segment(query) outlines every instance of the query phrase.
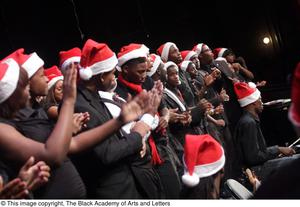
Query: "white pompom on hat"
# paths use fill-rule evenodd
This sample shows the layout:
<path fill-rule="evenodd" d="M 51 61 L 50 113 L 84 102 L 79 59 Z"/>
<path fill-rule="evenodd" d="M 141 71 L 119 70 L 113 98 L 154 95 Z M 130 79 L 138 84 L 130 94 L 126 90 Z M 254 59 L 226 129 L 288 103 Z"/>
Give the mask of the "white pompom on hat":
<path fill-rule="evenodd" d="M 187 134 L 185 137 L 184 155 L 184 159 L 185 171 L 183 177 L 182 175 L 182 180 L 185 185 L 189 187 L 194 187 L 200 182 L 200 178 L 207 177 L 213 175 L 219 171 L 224 167 L 225 163 L 225 158 L 224 151 L 222 147 L 214 138 L 207 134 L 201 135 L 195 135 Z"/>
<path fill-rule="evenodd" d="M 87 40 L 82 50 L 81 58 L 80 63 L 81 68 L 79 69 L 80 78 L 84 80 L 88 80 L 93 76 L 102 73 L 108 72 L 113 70 L 116 66 L 118 62 L 117 58 L 114 52 L 104 43 L 99 43 L 93 40 L 89 39 L 90 40 Z"/>

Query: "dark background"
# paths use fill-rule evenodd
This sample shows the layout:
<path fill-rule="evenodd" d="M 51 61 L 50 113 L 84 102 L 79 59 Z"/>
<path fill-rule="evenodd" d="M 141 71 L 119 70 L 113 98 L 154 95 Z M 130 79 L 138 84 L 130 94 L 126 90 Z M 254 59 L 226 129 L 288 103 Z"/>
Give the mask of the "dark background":
<path fill-rule="evenodd" d="M 132 42 L 143 43 L 153 52 L 163 43 L 170 41 L 175 42 L 180 50 L 190 49 L 197 43 L 205 43 L 212 48 L 219 47 L 232 48 L 235 53 L 245 58 L 248 66 L 254 73 L 257 80 L 267 80 L 269 84 L 262 90 L 264 102 L 279 98 L 289 98 L 290 90 L 290 78 L 296 64 L 300 58 L 300 0 L 273 1 L 269 0 L 233 0 L 219 1 L 215 0 L 203 1 L 150 1 L 144 0 L 112 1 L 101 0 L 96 1 L 86 0 L 29 0 L 25 1 L 13 0 L 0 0 L 0 57 L 4 57 L 11 52 L 21 47 L 25 48 L 26 54 L 35 51 L 45 60 L 45 68 L 58 63 L 58 52 L 77 46 L 81 48 L 86 39 L 91 38 L 99 42 L 105 42 L 117 53 L 122 46 Z M 269 126 L 271 135 L 283 137 L 273 126 L 278 118 L 266 117 L 273 124 Z M 282 125 L 282 121 L 286 119 L 286 110 L 280 121 L 280 126 L 284 126 L 284 130 L 289 132 L 287 136 L 293 136 L 289 124 Z M 268 35 L 272 40 L 271 44 L 265 46 L 261 40 Z"/>

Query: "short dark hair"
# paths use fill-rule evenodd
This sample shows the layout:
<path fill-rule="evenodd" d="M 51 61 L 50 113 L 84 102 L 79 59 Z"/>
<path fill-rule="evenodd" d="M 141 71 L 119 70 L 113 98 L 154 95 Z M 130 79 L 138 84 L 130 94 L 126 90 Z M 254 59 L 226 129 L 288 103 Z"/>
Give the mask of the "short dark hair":
<path fill-rule="evenodd" d="M 228 49 L 224 51 L 223 56 L 224 57 L 228 56 L 229 55 L 235 55 L 233 51 L 230 49 Z"/>
<path fill-rule="evenodd" d="M 0 104 L 0 117 L 4 118 L 9 119 L 13 118 L 13 116 L 19 109 L 19 105 L 17 104 L 22 96 L 23 91 L 28 84 L 29 84 L 29 80 L 27 72 L 22 68 L 20 68 L 19 78 L 16 89 L 15 89 L 13 93 L 7 100 Z"/>
<path fill-rule="evenodd" d="M 138 57 L 140 58 L 135 58 L 128 61 L 124 63 L 122 67 L 125 66 L 131 67 L 130 66 L 146 62 L 148 60 L 144 57 Z"/>

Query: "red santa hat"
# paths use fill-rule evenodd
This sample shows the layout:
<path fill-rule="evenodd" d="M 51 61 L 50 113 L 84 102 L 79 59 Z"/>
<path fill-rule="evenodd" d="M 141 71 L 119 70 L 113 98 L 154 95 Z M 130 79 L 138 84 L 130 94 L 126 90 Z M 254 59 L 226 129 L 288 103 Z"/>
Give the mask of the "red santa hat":
<path fill-rule="evenodd" d="M 123 46 L 118 54 L 118 66 L 121 67 L 128 61 L 132 59 L 143 57 L 147 58 L 149 54 L 149 48 L 142 44 L 131 43 L 131 44 L 124 46 Z"/>
<path fill-rule="evenodd" d="M 203 43 L 198 43 L 200 44 L 195 45 L 192 50 L 196 52 L 198 55 L 199 56 L 201 52 L 205 50 L 210 49 L 207 45 Z"/>
<path fill-rule="evenodd" d="M 178 49 L 176 45 L 174 44 L 176 43 L 168 42 L 160 46 L 157 50 L 157 54 L 160 55 L 163 62 L 167 62 L 168 61 L 169 51 L 171 46 L 172 46 L 176 49 Z"/>
<path fill-rule="evenodd" d="M 63 80 L 63 76 L 61 72 L 58 67 L 54 65 L 55 66 L 53 66 L 49 68 L 44 70 L 44 72 L 48 79 L 48 89 L 49 89 L 55 85 L 57 81 L 62 80 Z"/>
<path fill-rule="evenodd" d="M 169 61 L 165 63 L 164 68 L 166 71 L 167 71 L 169 67 L 174 66 L 177 71 L 178 71 L 178 67 L 174 62 L 170 61 Z"/>
<path fill-rule="evenodd" d="M 186 51 L 181 51 L 181 54 L 183 61 L 188 61 L 189 60 L 194 56 L 198 56 L 196 52 L 191 50 L 184 50 Z"/>
<path fill-rule="evenodd" d="M 150 77 L 156 72 L 159 66 L 162 62 L 161 57 L 155 54 L 150 54 L 151 61 L 153 62 L 153 66 L 151 68 L 149 72 L 147 72 L 147 75 Z"/>
<path fill-rule="evenodd" d="M 213 51 L 214 57 L 215 59 L 221 57 L 223 57 L 224 52 L 229 49 L 225 48 L 215 48 Z"/>
<path fill-rule="evenodd" d="M 20 70 L 18 63 L 13 59 L 11 58 L 7 58 L 9 59 L 6 59 L 0 63 L 0 103 L 2 103 L 5 101 L 12 95 L 16 88 L 18 83 Z"/>
<path fill-rule="evenodd" d="M 191 65 L 192 61 L 184 61 L 182 62 L 181 62 L 179 66 L 181 70 L 186 71 L 190 63 Z"/>
<path fill-rule="evenodd" d="M 261 94 L 259 90 L 256 87 L 254 83 L 251 83 L 250 85 L 244 82 L 239 82 L 234 84 L 234 89 L 238 99 L 238 101 L 241 107 L 247 106 L 248 105 L 256 101 L 260 98 Z"/>
<path fill-rule="evenodd" d="M 71 49 L 70 50 L 64 51 L 59 52 L 60 64 L 60 69 L 63 70 L 67 69 L 68 66 L 72 63 L 79 63 L 80 61 L 81 54 L 81 50 L 77 47 Z"/>
<path fill-rule="evenodd" d="M 24 50 L 22 47 L 11 54 L 7 57 L 4 59 L 8 58 L 12 58 L 27 71 L 29 79 L 30 78 L 37 72 L 38 68 L 39 69 L 44 65 L 44 61 L 38 56 L 36 52 L 31 53 L 30 55 L 24 54 Z"/>
<path fill-rule="evenodd" d="M 225 162 L 225 158 L 224 151 L 222 147 L 214 138 L 207 134 L 201 135 L 193 135 L 187 134 L 185 138 L 184 155 L 184 160 L 185 170 L 184 174 L 182 178 L 183 183 L 189 187 L 194 187 L 200 182 L 200 178 L 207 177 L 213 175 L 219 171 L 224 167 Z"/>
<path fill-rule="evenodd" d="M 289 109 L 289 118 L 290 120 L 295 126 L 300 127 L 300 62 L 299 62 L 296 67 L 293 78 L 292 85 L 291 95 L 292 103 Z"/>
<path fill-rule="evenodd" d="M 116 66 L 118 62 L 118 61 L 114 52 L 104 43 L 99 43 L 93 40 L 89 39 L 90 40 L 87 40 L 82 50 L 81 60 L 80 61 L 80 66 L 83 67 L 79 70 L 80 78 L 84 80 L 88 80 L 93 76 L 102 73 L 108 72 L 113 70 Z"/>

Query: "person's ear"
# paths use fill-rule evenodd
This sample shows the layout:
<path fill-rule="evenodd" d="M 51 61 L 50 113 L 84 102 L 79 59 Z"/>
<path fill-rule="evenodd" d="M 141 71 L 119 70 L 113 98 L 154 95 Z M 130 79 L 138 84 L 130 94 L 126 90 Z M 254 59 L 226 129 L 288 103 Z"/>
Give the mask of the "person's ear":
<path fill-rule="evenodd" d="M 122 72 L 127 75 L 129 73 L 129 69 L 128 65 L 124 65 L 122 68 Z"/>

